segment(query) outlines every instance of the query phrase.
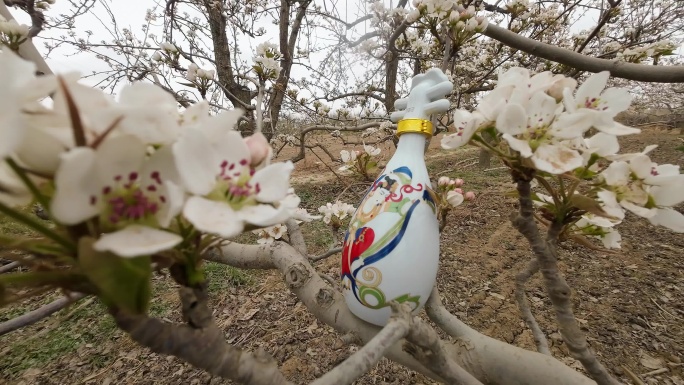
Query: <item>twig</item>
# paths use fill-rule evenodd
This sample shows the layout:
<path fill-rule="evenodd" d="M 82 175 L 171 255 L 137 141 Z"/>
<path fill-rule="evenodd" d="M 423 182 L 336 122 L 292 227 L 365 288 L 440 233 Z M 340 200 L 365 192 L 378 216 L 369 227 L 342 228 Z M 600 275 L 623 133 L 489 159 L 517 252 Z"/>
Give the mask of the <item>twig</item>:
<path fill-rule="evenodd" d="M 622 368 L 632 380 L 635 384 L 636 385 L 645 385 L 643 381 L 633 372 L 628 368 L 626 366 L 622 365 Z"/>
<path fill-rule="evenodd" d="M 669 371 L 669 368 L 665 367 L 658 369 L 642 374 L 642 376 L 646 377 L 660 374 L 665 373 Z"/>
<path fill-rule="evenodd" d="M 383 328 L 369 341 L 355 353 L 323 376 L 311 383 L 310 385 L 349 384 L 370 370 L 384 355 L 387 350 L 398 341 L 402 339 L 409 331 L 409 318 L 402 314 L 395 314 Z"/>
<path fill-rule="evenodd" d="M 342 247 L 336 247 L 330 249 L 321 255 L 309 257 L 309 261 L 314 262 L 327 258 L 336 254 L 342 251 Z"/>
<path fill-rule="evenodd" d="M 71 296 L 63 297 L 56 300 L 35 310 L 29 312 L 23 315 L 4 322 L 0 324 L 0 336 L 8 333 L 23 327 L 31 325 L 76 302 L 87 296 L 86 294 L 78 293 L 73 293 Z"/>
<path fill-rule="evenodd" d="M 516 276 L 515 297 L 523 319 L 532 332 L 535 343 L 537 347 L 537 351 L 543 354 L 551 355 L 549 348 L 548 343 L 544 334 L 533 315 L 530 308 L 525 291 L 525 284 L 531 277 L 539 271 L 539 265 L 536 259 L 532 258 L 529 262 L 525 270 L 519 272 Z"/>
<path fill-rule="evenodd" d="M 12 262 L 11 262 L 5 265 L 0 266 L 0 274 L 11 271 L 12 270 L 20 266 L 20 262 L 16 261 Z"/>

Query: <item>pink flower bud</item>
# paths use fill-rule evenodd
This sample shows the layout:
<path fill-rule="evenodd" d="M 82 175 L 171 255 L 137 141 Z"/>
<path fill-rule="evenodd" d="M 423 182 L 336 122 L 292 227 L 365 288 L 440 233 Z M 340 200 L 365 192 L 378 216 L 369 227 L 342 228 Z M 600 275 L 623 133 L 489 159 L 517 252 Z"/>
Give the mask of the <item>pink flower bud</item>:
<path fill-rule="evenodd" d="M 450 181 L 450 178 L 443 176 L 438 179 L 438 185 L 443 187 L 448 185 Z"/>
<path fill-rule="evenodd" d="M 466 192 L 464 196 L 465 200 L 471 201 L 475 199 L 475 193 L 471 191 L 467 192 Z"/>
<path fill-rule="evenodd" d="M 454 191 L 460 193 L 458 194 L 463 194 L 463 192 L 461 188 L 455 188 Z"/>
<path fill-rule="evenodd" d="M 455 179 L 455 187 L 459 187 L 463 185 L 464 184 L 464 180 L 459 178 L 457 179 Z"/>
<path fill-rule="evenodd" d="M 262 133 L 256 133 L 244 139 L 245 143 L 249 149 L 250 157 L 250 166 L 256 166 L 264 162 L 264 161 L 268 161 L 272 153 L 272 149 L 268 141 Z"/>

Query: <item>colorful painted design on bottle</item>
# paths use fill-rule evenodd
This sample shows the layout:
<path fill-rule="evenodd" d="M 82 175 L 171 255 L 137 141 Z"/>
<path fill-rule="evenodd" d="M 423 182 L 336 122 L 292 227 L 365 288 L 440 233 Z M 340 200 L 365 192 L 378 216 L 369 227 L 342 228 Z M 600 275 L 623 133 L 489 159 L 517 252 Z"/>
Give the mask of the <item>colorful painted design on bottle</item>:
<path fill-rule="evenodd" d="M 410 255 L 421 241 L 432 242 L 434 245 L 425 245 L 429 250 L 436 247 L 438 252 L 438 229 L 430 229 L 430 223 L 435 223 L 435 197 L 427 181 L 414 181 L 412 171 L 406 166 L 382 173 L 375 181 L 367 192 L 352 219 L 344 241 L 341 274 L 343 289 L 350 309 L 358 316 L 370 322 L 381 325 L 389 317 L 390 311 L 388 307 L 391 300 L 409 303 L 414 310 L 419 309 L 424 303 L 434 282 L 437 261 L 429 261 L 426 273 L 418 286 L 402 282 L 411 276 L 407 269 L 421 268 L 420 255 Z M 411 233 L 409 226 L 422 228 L 420 239 L 406 239 L 416 235 L 414 228 Z M 437 235 L 433 240 L 425 239 L 422 234 L 425 230 Z M 418 212 L 419 221 L 410 219 Z M 379 312 L 367 312 L 363 308 L 381 311 Z M 428 215 L 429 221 L 419 220 Z M 409 289 L 417 286 L 418 293 Z"/>

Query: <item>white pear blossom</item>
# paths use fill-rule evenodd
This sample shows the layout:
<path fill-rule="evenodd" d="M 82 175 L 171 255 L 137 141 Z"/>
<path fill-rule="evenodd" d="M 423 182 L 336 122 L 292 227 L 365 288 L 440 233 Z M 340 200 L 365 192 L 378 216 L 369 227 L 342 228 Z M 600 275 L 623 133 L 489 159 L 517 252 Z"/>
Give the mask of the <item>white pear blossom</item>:
<path fill-rule="evenodd" d="M 612 88 L 604 89 L 609 78 L 609 72 L 605 71 L 591 75 L 578 89 L 574 96 L 569 88 L 563 89 L 563 100 L 567 113 L 559 117 L 559 124 L 570 127 L 575 130 L 585 131 L 592 127 L 611 135 L 626 135 L 640 133 L 639 129 L 628 127 L 618 123 L 613 120 L 618 113 L 627 109 L 631 102 L 631 97 L 626 89 Z"/>
<path fill-rule="evenodd" d="M 122 257 L 132 257 L 152 254 L 173 247 L 182 240 L 180 236 L 163 230 L 180 211 L 183 205 L 184 192 L 174 180 L 178 180 L 170 147 L 158 149 L 152 156 L 147 156 L 147 145 L 133 135 L 121 135 L 105 141 L 96 149 L 85 147 L 78 147 L 62 155 L 62 160 L 55 176 L 55 191 L 50 208 L 53 216 L 60 224 L 75 225 L 95 217 L 99 219 L 99 227 L 102 235 L 93 247 L 100 251 L 110 251 Z"/>
<path fill-rule="evenodd" d="M 353 205 L 342 202 L 338 200 L 334 203 L 327 203 L 326 205 L 319 207 L 318 211 L 323 214 L 323 219 L 324 223 L 329 224 L 334 220 L 338 225 L 342 219 L 343 220 L 349 216 L 353 215 L 356 209 Z"/>
<path fill-rule="evenodd" d="M 599 238 L 603 244 L 604 247 L 610 249 L 619 249 L 622 238 L 619 232 L 613 227 L 620 222 L 614 222 L 602 217 L 588 213 L 582 216 L 574 225 L 580 232 L 593 237 Z"/>
<path fill-rule="evenodd" d="M 35 72 L 36 66 L 31 62 L 22 59 L 10 50 L 6 49 L 0 53 L 0 159 L 5 158 L 20 146 L 26 134 L 26 115 L 21 111 L 28 105 L 48 96 L 57 86 L 56 79 L 52 76 L 44 76 L 36 79 Z"/>
<path fill-rule="evenodd" d="M 379 148 L 377 148 L 371 145 L 363 145 L 365 153 L 371 156 L 376 156 L 380 154 L 381 153 L 381 149 Z"/>
<path fill-rule="evenodd" d="M 652 224 L 666 227 L 677 232 L 684 232 L 684 215 L 671 207 L 684 202 L 684 174 L 679 174 L 679 166 L 667 164 L 659 165 L 651 161 L 647 155 L 639 154 L 627 161 L 616 161 L 612 163 L 600 174 L 607 188 L 601 191 L 599 196 L 607 213 L 621 219 L 619 211 L 626 209 L 637 215 L 648 219 Z"/>
<path fill-rule="evenodd" d="M 341 150 L 340 154 L 341 156 L 342 162 L 347 163 L 355 161 L 357 157 L 356 151 Z"/>
<path fill-rule="evenodd" d="M 446 135 L 442 138 L 441 143 L 442 148 L 447 149 L 454 149 L 466 145 L 475 133 L 481 126 L 481 123 L 485 120 L 478 111 L 471 113 L 469 111 L 457 109 L 453 116 L 456 132 L 452 134 Z"/>
<path fill-rule="evenodd" d="M 257 244 L 270 244 L 277 240 L 281 239 L 287 232 L 286 226 L 282 224 L 279 224 L 265 228 L 252 231 L 252 233 L 258 235 Z"/>
<path fill-rule="evenodd" d="M 30 203 L 33 197 L 29 189 L 5 161 L 0 161 L 0 203 L 1 203 L 10 207 L 17 207 L 24 206 Z"/>
<path fill-rule="evenodd" d="M 584 159 L 578 151 L 572 148 L 571 144 L 565 141 L 581 137 L 583 133 L 574 127 L 558 127 L 554 121 L 558 107 L 556 100 L 543 92 L 536 92 L 525 105 L 510 102 L 499 116 L 496 123 L 497 130 L 503 133 L 503 139 L 507 141 L 511 148 L 519 153 L 524 158 L 530 158 L 537 169 L 554 174 L 559 174 L 576 169 L 584 164 Z"/>
<path fill-rule="evenodd" d="M 291 162 L 270 164 L 258 170 L 253 166 L 249 147 L 237 131 L 230 130 L 212 140 L 199 130 L 188 129 L 180 139 L 173 145 L 173 149 L 181 179 L 185 187 L 192 195 L 185 204 L 182 214 L 199 230 L 227 238 L 235 236 L 242 232 L 246 224 L 252 224 L 256 226 L 268 226 L 280 223 L 292 216 L 299 203 L 299 199 L 288 194 L 290 174 L 294 168 Z"/>
<path fill-rule="evenodd" d="M 6 36 L 7 43 L 11 44 L 19 42 L 27 37 L 29 33 L 30 27 L 24 24 L 20 24 L 15 20 L 5 20 L 3 17 L 0 21 L 0 42 L 4 40 L 2 35 Z"/>
<path fill-rule="evenodd" d="M 168 53 L 177 53 L 178 51 L 178 49 L 174 44 L 166 42 L 162 42 L 161 44 L 160 42 L 160 49 Z"/>

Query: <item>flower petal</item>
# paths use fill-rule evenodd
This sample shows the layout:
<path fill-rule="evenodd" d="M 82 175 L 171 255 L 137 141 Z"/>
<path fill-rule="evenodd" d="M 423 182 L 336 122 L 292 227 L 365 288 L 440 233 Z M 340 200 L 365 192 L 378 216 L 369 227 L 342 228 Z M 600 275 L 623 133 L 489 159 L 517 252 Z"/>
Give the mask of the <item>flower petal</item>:
<path fill-rule="evenodd" d="M 678 233 L 684 233 L 684 215 L 673 209 L 669 208 L 659 208 L 653 217 L 649 218 L 649 220 L 652 224 L 657 225 L 663 226 Z"/>
<path fill-rule="evenodd" d="M 276 202 L 285 198 L 288 194 L 290 174 L 294 168 L 293 164 L 289 161 L 270 165 L 256 172 L 251 181 L 252 184 L 259 187 L 256 197 L 258 201 L 267 203 Z"/>
<path fill-rule="evenodd" d="M 531 158 L 532 161 L 537 169 L 543 171 L 553 174 L 561 174 L 575 169 L 583 165 L 584 159 L 578 151 L 568 148 L 562 145 L 544 143 L 537 148 Z"/>
<path fill-rule="evenodd" d="M 610 74 L 607 70 L 602 72 L 596 73 L 590 76 L 578 89 L 575 96 L 578 104 L 584 104 L 587 99 L 598 98 L 601 93 L 605 87 L 609 78 Z"/>
<path fill-rule="evenodd" d="M 620 203 L 621 206 L 638 216 L 646 218 L 651 218 L 657 214 L 657 209 L 655 208 L 651 209 L 640 206 L 633 203 L 627 200 L 621 200 Z"/>
<path fill-rule="evenodd" d="M 682 175 L 681 182 L 660 186 L 653 186 L 649 191 L 649 193 L 652 197 L 656 205 L 661 206 L 674 206 L 684 202 L 684 175 Z"/>
<path fill-rule="evenodd" d="M 615 115 L 620 112 L 627 110 L 631 104 L 632 98 L 627 89 L 621 88 L 607 88 L 601 95 L 601 101 L 606 104 L 604 105 L 611 114 Z"/>
<path fill-rule="evenodd" d="M 527 141 L 517 139 L 512 136 L 508 134 L 502 134 L 502 138 L 507 141 L 509 145 L 514 151 L 518 151 L 522 157 L 527 158 L 531 157 L 533 155 L 531 147 Z"/>
<path fill-rule="evenodd" d="M 166 250 L 170 249 L 182 242 L 182 237 L 173 233 L 140 225 L 130 225 L 123 229 L 112 233 L 103 234 L 94 244 L 93 247 L 96 251 L 104 252 L 106 251 L 111 252 L 119 256 L 129 258 L 150 255 Z"/>
<path fill-rule="evenodd" d="M 625 162 L 613 162 L 601 173 L 606 183 L 611 186 L 622 186 L 626 185 L 629 181 L 630 169 L 629 165 Z"/>
<path fill-rule="evenodd" d="M 49 134 L 47 130 L 37 127 L 27 127 L 26 130 L 30 139 L 25 141 L 17 148 L 16 152 L 17 158 L 31 170 L 44 175 L 54 175 L 55 172 L 59 165 L 60 155 L 68 149 L 63 145 L 53 136 Z"/>
<path fill-rule="evenodd" d="M 617 249 L 622 248 L 620 244 L 622 239 L 621 235 L 618 231 L 614 229 L 610 229 L 601 239 L 604 246 L 609 249 L 613 248 Z"/>
<path fill-rule="evenodd" d="M 193 194 L 200 195 L 206 195 L 215 187 L 219 163 L 217 156 L 213 150 L 211 144 L 204 134 L 197 130 L 189 129 L 185 133 L 177 142 L 173 144 L 172 150 L 175 158 L 175 163 L 180 177 L 185 189 Z"/>
<path fill-rule="evenodd" d="M 280 207 L 276 208 L 270 205 L 264 204 L 259 204 L 261 205 L 248 206 L 238 211 L 239 216 L 246 222 L 259 226 L 269 226 L 283 222 L 290 218 L 293 212 L 292 208 L 280 205 Z"/>
<path fill-rule="evenodd" d="M 602 203 L 602 208 L 604 212 L 613 218 L 620 220 L 624 219 L 625 216 L 624 211 L 617 201 L 615 193 L 611 191 L 605 190 L 601 190 L 597 192 L 597 197 Z"/>
<path fill-rule="evenodd" d="M 500 132 L 504 134 L 517 135 L 525 133 L 527 130 L 528 120 L 528 116 L 523 106 L 516 104 L 508 104 L 499 115 L 496 121 L 496 129 Z"/>
<path fill-rule="evenodd" d="M 188 199 L 183 209 L 183 215 L 189 221 L 200 231 L 217 235 L 226 238 L 230 238 L 236 236 L 242 232 L 244 228 L 243 221 L 231 207 L 227 203 L 209 200 L 203 197 L 193 196 Z"/>
<path fill-rule="evenodd" d="M 134 135 L 120 135 L 106 139 L 96 150 L 97 156 L 96 162 L 97 172 L 97 176 L 104 186 L 111 184 L 114 180 L 127 179 L 136 180 L 139 176 L 138 174 L 141 169 L 146 157 L 146 147 L 144 143 Z M 132 174 L 133 172 L 137 175 L 134 178 Z"/>
<path fill-rule="evenodd" d="M 166 228 L 169 226 L 173 218 L 177 216 L 182 211 L 185 198 L 185 193 L 183 189 L 172 181 L 166 180 L 163 181 L 164 193 L 166 200 L 165 204 L 161 205 L 161 208 L 156 216 L 160 226 Z"/>
<path fill-rule="evenodd" d="M 218 140 L 220 136 L 228 131 L 233 130 L 237 127 L 239 119 L 244 115 L 244 109 L 234 109 L 221 112 L 221 113 L 206 120 L 199 128 L 212 141 Z"/>
<path fill-rule="evenodd" d="M 619 151 L 620 146 L 617 137 L 614 135 L 607 134 L 602 132 L 600 132 L 595 135 L 585 140 L 587 146 L 590 153 L 595 153 L 602 157 L 615 154 Z"/>
<path fill-rule="evenodd" d="M 77 224 L 96 215 L 99 211 L 99 202 L 93 202 L 92 198 L 98 193 L 99 186 L 95 164 L 96 160 L 95 152 L 91 148 L 80 147 L 62 155 L 60 165 L 55 175 L 55 192 L 50 206 L 52 214 L 59 223 L 66 225 L 72 225 Z"/>

